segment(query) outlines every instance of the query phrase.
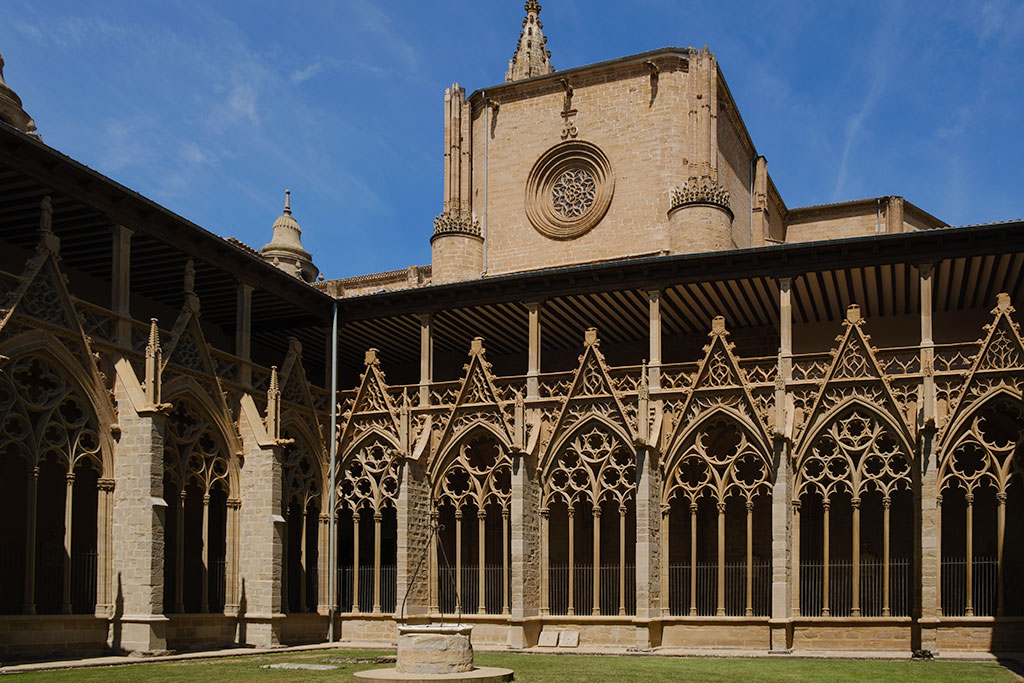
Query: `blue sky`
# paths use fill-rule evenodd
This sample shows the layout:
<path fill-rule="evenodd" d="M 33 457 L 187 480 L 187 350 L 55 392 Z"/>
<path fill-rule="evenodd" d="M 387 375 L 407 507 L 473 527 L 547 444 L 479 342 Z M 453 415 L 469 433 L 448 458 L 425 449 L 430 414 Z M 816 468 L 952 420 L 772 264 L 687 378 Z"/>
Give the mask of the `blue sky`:
<path fill-rule="evenodd" d="M 516 0 L 387 0 L 304 0 L 4 0 L 0 6 L 0 49 L 6 60 L 5 79 L 21 95 L 47 143 L 218 234 L 234 236 L 258 248 L 267 241 L 288 187 L 306 245 L 328 278 L 429 263 L 429 237 L 442 201 L 442 105 L 444 88 L 456 80 L 470 91 L 502 82 L 525 12 Z M 1024 215 L 1021 163 L 1024 153 L 1024 2 L 1009 0 L 906 2 L 709 2 L 546 0 L 541 16 L 555 68 L 567 68 L 671 45 L 712 47 L 756 145 L 789 207 L 898 193 L 953 225 L 1011 219 Z"/>

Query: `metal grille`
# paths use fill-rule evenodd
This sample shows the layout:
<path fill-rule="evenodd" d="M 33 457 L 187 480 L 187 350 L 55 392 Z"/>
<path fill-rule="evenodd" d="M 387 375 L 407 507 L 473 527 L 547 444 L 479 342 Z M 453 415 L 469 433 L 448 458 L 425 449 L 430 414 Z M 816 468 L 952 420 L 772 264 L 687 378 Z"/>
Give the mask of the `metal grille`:
<path fill-rule="evenodd" d="M 620 591 L 620 565 L 600 566 L 599 579 L 599 613 L 603 615 L 619 615 Z M 552 565 L 549 570 L 549 610 L 551 614 L 560 615 L 568 614 L 569 588 L 568 584 L 569 570 L 568 565 Z M 594 605 L 593 586 L 594 574 L 593 567 L 585 566 L 575 566 L 574 571 L 573 604 L 574 613 L 578 615 L 592 614 Z M 625 579 L 624 613 L 631 616 L 636 612 L 635 590 L 636 586 L 635 565 L 625 565 Z"/>
<path fill-rule="evenodd" d="M 834 617 L 849 617 L 852 611 L 853 567 L 851 560 L 835 560 L 829 563 L 829 614 Z M 884 562 L 877 560 L 860 562 L 859 589 L 861 616 L 881 616 L 884 602 L 883 588 Z M 890 559 L 889 592 L 890 616 L 909 616 L 911 612 L 912 596 L 912 564 L 909 558 Z M 822 616 L 824 596 L 824 565 L 820 562 L 800 562 L 800 613 L 805 616 Z"/>
<path fill-rule="evenodd" d="M 395 565 L 382 565 L 380 572 L 380 591 L 381 613 L 393 613 L 396 608 L 396 591 L 397 569 Z M 339 611 L 354 611 L 353 596 L 353 568 L 350 566 L 337 568 L 337 607 Z M 359 566 L 358 611 L 363 612 L 372 612 L 374 604 L 374 566 L 369 566 Z"/>
<path fill-rule="evenodd" d="M 942 614 L 946 616 L 967 616 L 967 568 L 965 558 L 944 558 L 941 562 L 941 602 Z M 995 612 L 998 584 L 998 563 L 994 557 L 975 557 L 973 563 L 973 575 L 972 606 L 974 616 L 993 616 Z"/>
<path fill-rule="evenodd" d="M 503 565 L 484 565 L 484 608 L 486 614 L 502 614 L 507 599 L 503 601 L 504 582 L 502 577 Z M 442 613 L 453 614 L 459 612 L 456 597 L 455 567 L 440 567 L 438 578 L 438 588 L 439 608 Z M 461 613 L 477 613 L 480 607 L 479 596 L 479 574 L 476 567 L 463 567 L 461 589 Z M 508 576 L 508 584 L 511 588 L 511 578 Z"/>
<path fill-rule="evenodd" d="M 683 616 L 691 614 L 691 565 L 669 565 L 668 603 L 670 615 Z M 698 563 L 697 570 L 695 616 L 713 616 L 717 614 L 717 595 L 718 563 Z M 727 616 L 744 616 L 746 612 L 746 562 L 725 564 L 725 610 Z M 752 605 L 753 616 L 770 616 L 771 561 L 755 561 L 752 566 Z"/>

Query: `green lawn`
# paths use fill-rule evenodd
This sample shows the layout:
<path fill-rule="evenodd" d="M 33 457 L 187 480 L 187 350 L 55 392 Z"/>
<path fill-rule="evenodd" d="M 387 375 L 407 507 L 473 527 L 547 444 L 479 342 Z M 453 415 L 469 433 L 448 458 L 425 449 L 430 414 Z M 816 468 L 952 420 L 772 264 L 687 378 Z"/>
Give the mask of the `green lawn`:
<path fill-rule="evenodd" d="M 891 680 L 907 683 L 918 681 L 1008 681 L 1016 680 L 1011 673 L 995 663 L 912 662 L 783 659 L 716 659 L 477 653 L 477 665 L 506 667 L 515 670 L 517 682 L 553 681 L 568 683 L 601 680 L 632 681 L 690 681 L 694 683 L 709 681 L 826 681 L 836 683 L 840 681 Z M 208 683 L 242 680 L 250 682 L 328 680 L 347 683 L 355 671 L 382 666 L 366 662 L 338 662 L 343 659 L 369 659 L 394 653 L 345 650 L 321 650 L 315 651 L 143 664 L 125 666 L 28 673 L 22 676 L 33 680 L 61 682 L 116 681 L 183 681 Z M 276 661 L 337 664 L 341 669 L 326 672 L 260 669 L 260 665 Z"/>

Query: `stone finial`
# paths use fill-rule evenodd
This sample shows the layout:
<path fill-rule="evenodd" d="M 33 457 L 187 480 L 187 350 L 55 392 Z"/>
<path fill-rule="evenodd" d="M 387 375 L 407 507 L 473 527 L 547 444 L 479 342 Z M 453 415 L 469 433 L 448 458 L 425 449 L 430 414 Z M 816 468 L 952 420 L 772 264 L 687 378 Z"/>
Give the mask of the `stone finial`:
<path fill-rule="evenodd" d="M 43 197 L 40 204 L 39 241 L 36 248 L 38 253 L 49 252 L 55 254 L 59 253 L 60 245 L 60 241 L 54 233 L 52 227 L 52 218 L 53 214 L 51 197 L 48 195 Z"/>
<path fill-rule="evenodd" d="M 0 54 L 0 121 L 36 139 L 41 139 L 36 130 L 36 124 L 24 109 L 20 97 L 6 83 L 3 76 L 4 60 Z"/>
<path fill-rule="evenodd" d="M 598 332 L 597 328 L 591 327 L 586 329 L 584 343 L 586 347 L 595 346 L 599 345 Z"/>
<path fill-rule="evenodd" d="M 479 356 L 484 354 L 485 350 L 483 345 L 484 339 L 481 337 L 475 337 L 471 342 L 470 356 Z"/>
<path fill-rule="evenodd" d="M 195 295 L 195 269 L 193 260 L 189 259 L 186 263 L 184 271 L 184 275 L 183 290 L 186 295 Z"/>
<path fill-rule="evenodd" d="M 41 208 L 40 224 L 39 228 L 41 233 L 46 234 L 53 234 L 52 225 L 52 198 L 48 195 L 41 200 L 40 208 Z"/>
<path fill-rule="evenodd" d="M 270 439 L 278 439 L 280 430 L 280 404 L 281 392 L 279 386 L 278 370 L 277 366 L 272 366 L 267 395 L 267 409 L 266 424 L 267 434 Z"/>
<path fill-rule="evenodd" d="M 638 397 L 643 400 L 649 399 L 650 393 L 650 386 L 648 376 L 648 367 L 646 359 L 644 359 L 642 365 L 640 379 L 638 386 Z"/>
<path fill-rule="evenodd" d="M 861 314 L 859 305 L 855 304 L 851 304 L 847 309 L 846 317 L 846 321 L 851 324 L 858 324 L 861 320 Z"/>
<path fill-rule="evenodd" d="M 715 316 L 712 321 L 712 329 L 711 331 L 713 335 L 723 335 L 726 331 L 725 318 L 722 316 Z"/>
<path fill-rule="evenodd" d="M 364 361 L 364 365 L 368 366 L 375 365 L 379 365 L 379 358 L 378 356 L 379 350 L 375 348 L 370 348 L 365 352 Z"/>
<path fill-rule="evenodd" d="M 147 406 L 152 407 L 161 404 L 161 378 L 162 352 L 160 344 L 158 318 L 151 318 L 150 323 L 149 337 L 146 349 L 145 372 L 145 397 Z"/>
<path fill-rule="evenodd" d="M 1004 291 L 997 294 L 997 304 L 996 309 L 1001 312 L 1009 312 L 1012 308 L 1010 295 Z"/>
<path fill-rule="evenodd" d="M 293 217 L 290 202 L 290 190 L 285 190 L 285 203 L 282 215 L 274 222 L 272 240 L 261 248 L 260 255 L 267 261 L 284 271 L 306 282 L 313 283 L 320 271 L 314 264 L 310 253 L 303 248 L 301 240 L 301 228 Z"/>
<path fill-rule="evenodd" d="M 543 25 L 539 18 L 541 7 L 537 0 L 529 0 L 525 3 L 524 8 L 527 14 L 523 22 L 516 53 L 510 61 L 506 77 L 506 82 L 510 82 L 548 74 L 554 71 L 550 63 L 550 52 L 546 46 L 547 39 L 542 32 Z"/>

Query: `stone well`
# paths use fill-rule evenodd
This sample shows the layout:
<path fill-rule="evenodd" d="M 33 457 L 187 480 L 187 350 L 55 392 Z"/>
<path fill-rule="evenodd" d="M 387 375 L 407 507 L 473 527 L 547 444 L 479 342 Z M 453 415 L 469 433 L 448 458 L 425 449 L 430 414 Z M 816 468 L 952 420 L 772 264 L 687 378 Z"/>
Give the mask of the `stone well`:
<path fill-rule="evenodd" d="M 443 625 L 398 625 L 398 632 L 396 668 L 367 670 L 353 674 L 357 681 L 393 682 L 422 681 L 472 681 L 476 683 L 499 683 L 513 680 L 513 672 L 508 669 L 474 666 L 474 656 L 471 641 L 472 627 L 459 624 Z"/>
<path fill-rule="evenodd" d="M 444 674 L 468 672 L 474 668 L 474 657 L 471 641 L 472 627 L 463 625 L 403 625 L 398 627 L 396 671 L 400 673 L 421 674 Z"/>

